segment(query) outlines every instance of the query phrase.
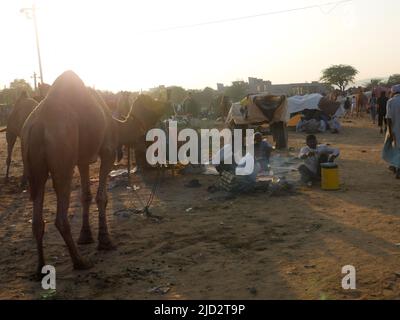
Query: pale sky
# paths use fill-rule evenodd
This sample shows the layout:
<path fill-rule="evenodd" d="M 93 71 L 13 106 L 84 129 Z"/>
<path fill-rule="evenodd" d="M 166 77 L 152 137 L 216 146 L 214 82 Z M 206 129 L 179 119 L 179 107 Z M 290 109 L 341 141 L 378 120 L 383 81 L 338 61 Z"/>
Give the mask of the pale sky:
<path fill-rule="evenodd" d="M 143 90 L 160 85 L 177 85 L 190 88 L 216 87 L 217 81 L 227 85 L 236 80 L 247 80 L 249 76 L 262 78 L 277 83 L 301 82 L 319 80 L 322 69 L 334 64 L 351 64 L 359 70 L 358 80 L 374 77 L 385 77 L 394 73 L 400 73 L 400 42 L 398 38 L 400 7 L 400 0 L 356 0 L 333 7 L 329 6 L 209 25 L 166 30 L 175 27 L 303 7 L 332 2 L 336 0 L 281 0 L 277 1 L 257 0 L 150 0 L 36 0 L 44 80 L 51 84 L 59 74 L 68 69 L 75 71 L 88 86 L 115 91 L 124 90 Z M 33 22 L 18 11 L 22 8 L 31 6 L 34 0 L 0 0 L 0 21 L 1 39 L 0 62 L 0 88 L 17 78 L 23 78 L 33 83 L 31 76 L 38 68 Z"/>

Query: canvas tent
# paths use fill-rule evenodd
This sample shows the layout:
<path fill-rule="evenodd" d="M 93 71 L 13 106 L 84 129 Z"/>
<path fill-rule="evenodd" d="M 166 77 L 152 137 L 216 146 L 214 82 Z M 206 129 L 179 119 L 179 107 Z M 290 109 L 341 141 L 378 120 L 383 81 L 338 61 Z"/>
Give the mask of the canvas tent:
<path fill-rule="evenodd" d="M 285 122 L 288 122 L 292 115 L 303 111 L 307 109 L 312 110 L 320 110 L 329 116 L 341 116 L 344 112 L 343 107 L 340 102 L 335 102 L 328 99 L 319 94 L 308 94 L 310 95 L 298 96 L 293 96 L 288 98 L 288 104 L 286 118 Z"/>
<path fill-rule="evenodd" d="M 286 122 L 287 106 L 287 98 L 284 96 L 278 96 L 262 94 L 255 95 L 250 95 L 239 102 L 233 103 L 226 119 L 226 123 L 230 124 L 233 123 L 237 125 L 253 124 L 273 123 L 282 121 Z"/>
<path fill-rule="evenodd" d="M 226 123 L 232 127 L 243 128 L 249 125 L 259 125 L 267 123 L 269 124 L 277 149 L 283 149 L 287 147 L 287 142 L 288 140 L 286 126 L 287 104 L 287 100 L 286 96 L 279 96 L 264 94 L 258 94 L 254 95 L 250 95 L 243 99 L 241 102 L 233 103 L 226 118 Z"/>

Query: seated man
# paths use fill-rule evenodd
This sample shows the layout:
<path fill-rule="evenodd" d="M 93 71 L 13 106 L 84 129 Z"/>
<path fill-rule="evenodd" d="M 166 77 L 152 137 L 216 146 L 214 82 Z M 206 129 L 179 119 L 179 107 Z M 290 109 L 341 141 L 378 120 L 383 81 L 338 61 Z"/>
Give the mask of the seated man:
<path fill-rule="evenodd" d="M 212 158 L 211 163 L 214 164 L 216 169 L 220 175 L 221 175 L 223 171 L 227 171 L 233 173 L 235 172 L 236 165 L 234 161 L 234 155 L 232 151 L 232 147 L 233 148 L 231 144 L 227 144 L 222 148 L 221 148 L 217 154 Z"/>
<path fill-rule="evenodd" d="M 328 147 L 327 145 L 318 145 L 317 139 L 315 135 L 308 135 L 306 139 L 306 146 L 301 149 L 299 154 L 299 158 L 304 160 L 304 164 L 299 167 L 298 169 L 301 175 L 301 181 L 309 186 L 312 186 L 313 182 L 320 181 L 321 177 L 321 163 L 333 162 L 338 157 L 340 153 L 338 149 Z"/>
<path fill-rule="evenodd" d="M 262 134 L 258 132 L 254 134 L 254 157 L 256 162 L 260 165 L 261 171 L 268 171 L 269 169 L 269 162 L 271 154 L 273 148 L 267 141 L 262 139 Z"/>

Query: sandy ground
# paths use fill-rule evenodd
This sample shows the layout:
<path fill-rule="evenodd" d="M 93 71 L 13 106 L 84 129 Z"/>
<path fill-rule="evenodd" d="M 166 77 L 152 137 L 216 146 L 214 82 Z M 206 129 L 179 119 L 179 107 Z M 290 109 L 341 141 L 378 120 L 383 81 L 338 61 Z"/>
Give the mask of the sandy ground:
<path fill-rule="evenodd" d="M 400 182 L 395 180 L 380 157 L 383 136 L 366 119 L 346 123 L 341 135 L 324 134 L 319 136 L 320 141 L 340 147 L 342 154 L 339 160 L 342 186 L 341 191 L 333 192 L 322 191 L 317 187 L 300 189 L 297 195 L 285 197 L 268 197 L 263 193 L 225 201 L 209 200 L 210 195 L 206 189 L 216 178 L 212 176 L 167 175 L 161 185 L 152 209 L 153 214 L 163 218 L 159 221 L 136 214 L 113 214 L 116 210 L 140 204 L 135 196 L 124 187 L 113 188 L 109 193 L 108 219 L 110 228 L 118 249 L 111 252 L 98 252 L 95 244 L 79 247 L 80 252 L 96 265 L 88 271 L 74 271 L 65 245 L 54 224 L 56 202 L 50 180 L 47 185 L 44 214 L 47 223 L 44 244 L 46 262 L 55 266 L 57 271 L 57 290 L 50 295 L 31 277 L 36 267 L 36 246 L 31 233 L 31 206 L 27 193 L 20 192 L 17 185 L 22 169 L 19 144 L 15 150 L 11 173 L 12 179 L 8 185 L 4 184 L 6 148 L 5 135 L 0 133 L 0 158 L 0 299 L 41 299 L 45 298 L 78 299 L 391 299 L 400 297 L 400 245 L 400 213 L 398 209 L 400 194 Z M 74 238 L 78 237 L 81 221 L 79 193 L 79 180 L 75 178 L 69 212 Z M 344 265 L 354 265 L 357 272 L 357 290 L 346 291 L 341 288 L 342 277 L 341 270 Z M 304 135 L 290 132 L 290 146 L 298 151 L 304 140 Z M 198 178 L 202 185 L 199 189 L 187 189 L 183 184 L 194 178 Z M 92 232 L 97 233 L 97 211 L 94 203 L 91 208 Z M 142 188 L 137 192 L 143 199 L 147 198 L 146 184 L 135 177 L 135 183 Z M 95 193 L 97 166 L 92 167 L 92 191 Z"/>

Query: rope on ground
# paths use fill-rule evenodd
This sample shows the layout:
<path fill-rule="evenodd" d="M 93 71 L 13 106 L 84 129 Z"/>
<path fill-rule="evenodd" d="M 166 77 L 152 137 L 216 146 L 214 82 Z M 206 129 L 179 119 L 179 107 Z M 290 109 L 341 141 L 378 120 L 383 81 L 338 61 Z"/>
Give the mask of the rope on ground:
<path fill-rule="evenodd" d="M 160 165 L 157 170 L 157 173 L 152 186 L 150 195 L 145 204 L 139 194 L 136 190 L 134 186 L 130 185 L 130 187 L 136 197 L 140 203 L 141 207 L 140 209 L 136 207 L 134 202 L 132 198 L 130 202 L 130 204 L 134 207 L 132 208 L 121 209 L 114 212 L 114 214 L 119 213 L 117 212 L 128 211 L 137 214 L 143 213 L 146 215 L 145 216 L 153 218 L 157 220 L 161 220 L 163 218 L 161 217 L 155 216 L 151 214 L 150 208 L 154 200 L 154 197 L 164 177 L 164 171 L 163 169 Z"/>

